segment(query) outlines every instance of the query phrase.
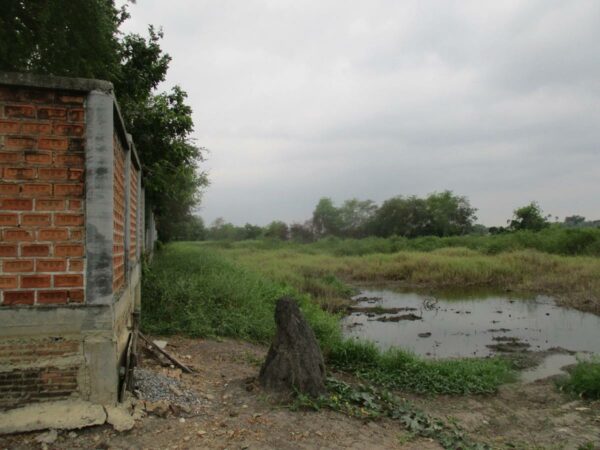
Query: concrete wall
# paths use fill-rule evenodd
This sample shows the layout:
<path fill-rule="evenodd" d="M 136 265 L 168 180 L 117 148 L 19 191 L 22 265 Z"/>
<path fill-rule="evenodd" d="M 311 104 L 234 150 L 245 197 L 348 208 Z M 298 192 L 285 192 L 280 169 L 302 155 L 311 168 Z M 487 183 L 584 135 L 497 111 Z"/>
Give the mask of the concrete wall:
<path fill-rule="evenodd" d="M 141 167 L 131 137 L 127 134 L 109 83 L 103 81 L 0 73 L 0 421 L 2 412 L 28 404 L 65 399 L 76 399 L 110 405 L 118 401 L 124 356 L 140 307 L 141 258 L 147 238 L 144 227 L 149 213 L 144 208 Z"/>

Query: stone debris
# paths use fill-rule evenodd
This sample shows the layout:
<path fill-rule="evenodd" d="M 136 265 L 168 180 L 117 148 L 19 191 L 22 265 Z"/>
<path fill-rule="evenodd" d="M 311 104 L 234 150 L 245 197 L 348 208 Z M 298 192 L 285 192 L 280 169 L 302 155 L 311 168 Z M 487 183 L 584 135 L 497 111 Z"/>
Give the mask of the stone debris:
<path fill-rule="evenodd" d="M 202 402 L 195 393 L 188 389 L 177 379 L 145 369 L 139 368 L 134 369 L 134 380 L 135 392 L 144 402 L 146 411 L 153 414 L 164 417 L 171 411 L 175 414 L 192 414 L 199 411 Z"/>
<path fill-rule="evenodd" d="M 135 424 L 135 420 L 133 416 L 129 412 L 128 408 L 123 405 L 119 405 L 117 406 L 106 406 L 105 410 L 107 414 L 107 423 L 113 426 L 114 429 L 119 432 L 131 430 Z"/>
<path fill-rule="evenodd" d="M 153 344 L 157 346 L 159 348 L 164 350 L 166 347 L 168 343 L 167 341 L 163 340 L 152 340 Z"/>
<path fill-rule="evenodd" d="M 52 444 L 56 441 L 58 437 L 58 433 L 57 430 L 53 429 L 39 435 L 35 438 L 35 441 L 42 444 Z"/>

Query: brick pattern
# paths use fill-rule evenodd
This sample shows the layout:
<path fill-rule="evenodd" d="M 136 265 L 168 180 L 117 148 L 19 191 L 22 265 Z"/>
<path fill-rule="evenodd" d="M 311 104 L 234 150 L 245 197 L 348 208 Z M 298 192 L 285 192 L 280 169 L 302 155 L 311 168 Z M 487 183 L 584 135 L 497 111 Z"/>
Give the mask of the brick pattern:
<path fill-rule="evenodd" d="M 117 292 L 123 287 L 125 279 L 125 216 L 126 212 L 125 197 L 125 153 L 119 138 L 115 135 L 113 140 L 114 154 L 114 189 L 113 234 L 113 291 Z"/>
<path fill-rule="evenodd" d="M 135 260 L 137 256 L 137 222 L 138 200 L 138 179 L 139 177 L 138 172 L 133 165 L 131 165 L 130 180 L 130 199 L 129 203 L 130 211 L 130 237 L 129 241 L 130 245 L 129 252 L 129 260 Z"/>
<path fill-rule="evenodd" d="M 35 402 L 61 399 L 78 395 L 78 389 L 77 376 L 79 368 L 75 366 L 60 367 L 52 366 L 42 366 L 43 362 L 53 358 L 55 362 L 64 358 L 73 358 L 81 353 L 79 342 L 60 338 L 49 338 L 40 340 L 8 340 L 0 341 L 0 366 L 12 367 L 12 370 L 0 371 L 0 411 L 20 405 L 26 402 Z M 31 367 L 31 364 L 38 364 L 38 367 Z"/>
<path fill-rule="evenodd" d="M 51 90 L 0 86 L 0 306 L 79 303 L 84 301 L 83 283 L 84 229 L 84 189 L 85 97 L 76 93 Z"/>

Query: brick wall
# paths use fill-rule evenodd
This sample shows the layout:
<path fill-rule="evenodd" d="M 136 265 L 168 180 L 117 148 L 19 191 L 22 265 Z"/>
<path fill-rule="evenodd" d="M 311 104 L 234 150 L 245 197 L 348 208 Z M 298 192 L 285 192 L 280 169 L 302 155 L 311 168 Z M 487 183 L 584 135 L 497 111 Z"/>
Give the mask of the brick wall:
<path fill-rule="evenodd" d="M 84 162 L 85 124 L 84 95 L 72 92 L 41 89 L 0 87 L 0 306 L 21 305 L 79 303 L 84 301 Z"/>
<path fill-rule="evenodd" d="M 125 203 L 125 154 L 120 139 L 115 135 L 113 140 L 114 156 L 114 189 L 113 193 L 114 199 L 113 222 L 114 243 L 113 244 L 113 291 L 117 292 L 122 288 L 125 278 L 125 216 L 126 212 Z"/>
<path fill-rule="evenodd" d="M 28 402 L 45 401 L 68 397 L 79 396 L 77 379 L 79 371 L 78 365 L 73 363 L 80 354 L 80 342 L 57 337 L 40 339 L 13 339 L 0 341 L 0 361 L 4 364 L 14 364 L 16 368 L 0 372 L 0 411 Z"/>
<path fill-rule="evenodd" d="M 137 257 L 137 252 L 138 216 L 137 218 L 138 210 L 138 170 L 136 170 L 132 163 L 130 175 L 130 198 L 129 202 L 130 212 L 130 220 L 129 224 L 130 226 L 129 259 L 134 261 Z"/>

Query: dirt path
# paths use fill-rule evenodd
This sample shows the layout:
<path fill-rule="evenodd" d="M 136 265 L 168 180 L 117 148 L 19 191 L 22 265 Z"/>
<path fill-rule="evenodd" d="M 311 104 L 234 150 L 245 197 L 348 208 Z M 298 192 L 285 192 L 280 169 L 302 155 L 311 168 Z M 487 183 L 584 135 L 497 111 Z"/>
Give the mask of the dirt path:
<path fill-rule="evenodd" d="M 57 440 L 48 449 L 194 449 L 198 448 L 219 449 L 397 449 L 432 450 L 441 448 L 437 443 L 421 439 L 412 441 L 399 423 L 387 420 L 366 423 L 330 411 L 310 412 L 294 412 L 278 406 L 257 386 L 247 384 L 248 377 L 255 376 L 266 349 L 243 342 L 190 339 L 175 337 L 169 339 L 168 349 L 198 369 L 194 375 L 181 375 L 181 383 L 195 392 L 201 400 L 198 416 L 183 419 L 170 415 L 165 418 L 149 415 L 138 422 L 132 431 L 119 433 L 106 426 L 80 430 L 75 433 L 60 432 Z M 557 392 L 550 381 L 536 384 L 505 386 L 496 397 L 412 397 L 416 404 L 433 415 L 442 417 L 453 416 L 475 439 L 487 441 L 496 448 L 514 448 L 525 449 L 554 448 L 577 449 L 579 445 L 591 442 L 600 444 L 600 404 L 573 400 Z M 42 448 L 35 440 L 39 433 L 0 437 L 0 449 L 23 449 Z M 153 360 L 144 360 L 143 365 L 150 370 L 162 371 Z"/>

